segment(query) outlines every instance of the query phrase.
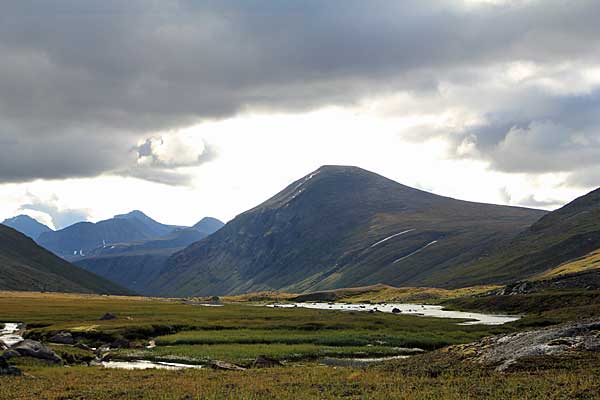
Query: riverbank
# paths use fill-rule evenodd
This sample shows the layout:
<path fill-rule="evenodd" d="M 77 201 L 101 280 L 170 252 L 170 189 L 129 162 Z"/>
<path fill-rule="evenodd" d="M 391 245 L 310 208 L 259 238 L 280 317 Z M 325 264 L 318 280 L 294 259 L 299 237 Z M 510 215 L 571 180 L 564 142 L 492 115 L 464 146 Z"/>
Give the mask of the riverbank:
<path fill-rule="evenodd" d="M 596 353 L 566 354 L 562 354 L 552 361 L 548 358 L 525 361 L 536 368 L 496 371 L 497 366 L 481 364 L 467 357 L 469 352 L 451 351 L 447 349 L 468 349 L 471 343 L 484 343 L 485 338 L 516 334 L 521 330 L 522 320 L 500 325 L 464 325 L 467 319 L 435 318 L 395 312 L 319 309 L 296 307 L 268 307 L 251 304 L 224 304 L 220 307 L 197 307 L 195 302 L 182 300 L 24 293 L 14 296 L 10 293 L 0 293 L 0 315 L 3 321 L 20 321 L 28 326 L 23 336 L 44 343 L 63 360 L 63 366 L 54 365 L 29 357 L 10 358 L 9 362 L 23 371 L 24 377 L 1 377 L 0 398 L 22 399 L 37 398 L 76 398 L 99 399 L 138 398 L 180 399 L 211 398 L 429 398 L 464 398 L 465 393 L 474 398 L 569 398 L 573 394 L 584 394 L 598 388 L 594 374 L 599 372 Z M 136 361 L 140 368 L 153 367 L 150 362 L 160 363 L 161 369 L 130 370 L 114 368 L 124 361 Z M 194 365 L 199 369 L 183 368 L 181 364 Z"/>

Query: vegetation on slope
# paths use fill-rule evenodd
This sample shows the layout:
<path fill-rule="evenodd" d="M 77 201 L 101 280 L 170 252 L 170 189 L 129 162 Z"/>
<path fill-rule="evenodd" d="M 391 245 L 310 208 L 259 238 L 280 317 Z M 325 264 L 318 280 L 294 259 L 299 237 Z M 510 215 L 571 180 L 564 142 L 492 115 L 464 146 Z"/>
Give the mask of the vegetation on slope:
<path fill-rule="evenodd" d="M 172 256 L 163 273 L 152 285 L 152 290 L 163 295 L 195 296 L 236 294 L 263 291 L 305 292 L 345 287 L 366 286 L 384 282 L 398 286 L 446 286 L 445 274 L 457 270 L 492 250 L 499 242 L 510 239 L 544 215 L 544 211 L 459 201 L 407 187 L 378 175 L 355 167 L 325 166 L 289 186 L 278 194 L 257 207 L 240 215 L 216 233 Z"/>
<path fill-rule="evenodd" d="M 447 271 L 446 278 L 451 284 L 459 286 L 488 282 L 509 283 L 519 279 L 530 277 L 552 269 L 568 261 L 576 259 L 600 248 L 600 188 L 590 193 L 577 199 L 561 208 L 547 215 L 520 234 L 514 239 L 486 257 L 461 270 L 460 274 L 455 271 Z"/>
<path fill-rule="evenodd" d="M 600 249 L 596 249 L 596 250 L 574 260 L 567 262 L 533 277 L 532 280 L 542 280 L 555 278 L 560 276 L 583 272 L 600 269 Z"/>
<path fill-rule="evenodd" d="M 0 225 L 0 289 L 4 290 L 41 291 L 123 294 L 129 293 L 129 291 L 107 280 L 74 266 L 39 246 L 31 239 L 11 228 Z"/>

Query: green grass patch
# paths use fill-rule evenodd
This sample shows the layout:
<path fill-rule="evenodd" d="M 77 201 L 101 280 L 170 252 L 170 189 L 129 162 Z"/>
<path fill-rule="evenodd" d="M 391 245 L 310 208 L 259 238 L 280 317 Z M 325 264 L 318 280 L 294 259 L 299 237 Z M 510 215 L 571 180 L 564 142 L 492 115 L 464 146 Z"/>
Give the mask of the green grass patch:
<path fill-rule="evenodd" d="M 160 346 L 153 349 L 143 350 L 120 350 L 113 356 L 120 359 L 141 359 L 159 361 L 186 361 L 194 363 L 205 363 L 216 360 L 245 364 L 251 363 L 257 356 L 261 355 L 280 360 L 294 361 L 327 357 L 379 357 L 399 355 L 403 352 L 388 346 L 342 346 L 327 346 L 312 344 L 244 344 L 234 343 L 232 344 Z"/>
<path fill-rule="evenodd" d="M 205 344 L 293 344 L 311 344 L 327 346 L 352 346 L 385 345 L 395 347 L 417 347 L 429 349 L 439 347 L 471 337 L 470 332 L 460 331 L 454 331 L 450 335 L 446 332 L 422 332 L 382 330 L 375 332 L 371 330 L 325 329 L 313 331 L 283 330 L 262 330 L 239 329 L 235 330 L 208 331 L 204 330 L 194 331 L 186 331 L 171 335 L 157 337 L 156 345 L 163 346 Z"/>
<path fill-rule="evenodd" d="M 438 348 L 451 343 L 465 343 L 488 335 L 507 331 L 505 327 L 476 326 L 459 326 L 457 320 L 377 313 L 349 312 L 297 308 L 289 309 L 234 304 L 221 307 L 206 307 L 184 304 L 180 301 L 156 299 L 45 294 L 0 294 L 0 320 L 24 322 L 28 325 L 27 337 L 43 340 L 60 331 L 71 331 L 76 339 L 88 343 L 109 342 L 119 337 L 124 337 L 130 340 L 141 340 L 175 334 L 186 331 L 197 331 L 198 335 L 186 332 L 187 338 L 197 337 L 201 341 L 188 343 L 218 343 L 218 339 L 209 339 L 220 337 L 227 343 L 237 340 L 259 343 L 266 331 L 274 331 L 270 336 L 272 340 L 288 338 L 300 342 L 316 343 L 315 337 L 321 335 L 331 340 L 331 344 L 344 342 L 349 345 L 368 344 L 372 338 L 384 337 L 394 346 L 421 347 L 427 349 Z M 100 317 L 108 311 L 117 315 L 117 320 L 99 321 Z"/>

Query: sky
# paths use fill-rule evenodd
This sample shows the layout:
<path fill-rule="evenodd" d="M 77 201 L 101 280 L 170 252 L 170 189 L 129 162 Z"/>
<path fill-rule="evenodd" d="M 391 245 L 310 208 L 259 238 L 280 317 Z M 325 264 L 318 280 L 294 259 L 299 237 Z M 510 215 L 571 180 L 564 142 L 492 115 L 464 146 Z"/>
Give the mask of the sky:
<path fill-rule="evenodd" d="M 326 164 L 356 165 L 417 188 L 461 199 L 553 210 L 600 185 L 600 2 L 581 0 L 327 0 L 270 1 L 262 0 L 85 1 L 63 0 L 5 0 L 0 25 L 0 219 L 26 213 L 56 229 L 82 220 L 97 221 L 138 208 L 161 222 L 190 226 L 206 215 L 226 221 L 269 198 L 291 182 Z"/>

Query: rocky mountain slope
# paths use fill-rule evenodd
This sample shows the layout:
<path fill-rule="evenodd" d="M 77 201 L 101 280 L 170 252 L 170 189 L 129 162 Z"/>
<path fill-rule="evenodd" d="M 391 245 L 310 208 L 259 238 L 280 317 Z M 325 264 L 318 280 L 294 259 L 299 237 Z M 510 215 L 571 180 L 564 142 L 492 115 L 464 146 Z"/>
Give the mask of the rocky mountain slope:
<path fill-rule="evenodd" d="M 360 168 L 339 166 L 325 166 L 290 185 L 281 192 L 257 207 L 240 215 L 213 235 L 173 255 L 161 273 L 150 285 L 150 292 L 171 296 L 235 294 L 262 290 L 309 291 L 384 283 L 396 286 L 451 286 L 445 279 L 449 272 L 456 272 L 492 251 L 498 244 L 511 239 L 546 214 L 544 211 L 461 201 L 411 188 Z"/>

